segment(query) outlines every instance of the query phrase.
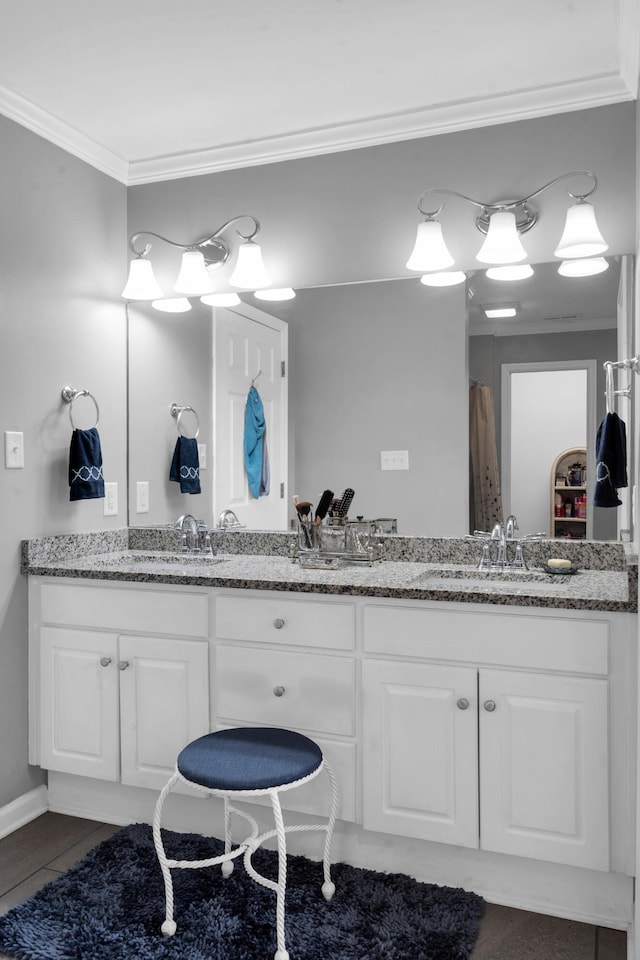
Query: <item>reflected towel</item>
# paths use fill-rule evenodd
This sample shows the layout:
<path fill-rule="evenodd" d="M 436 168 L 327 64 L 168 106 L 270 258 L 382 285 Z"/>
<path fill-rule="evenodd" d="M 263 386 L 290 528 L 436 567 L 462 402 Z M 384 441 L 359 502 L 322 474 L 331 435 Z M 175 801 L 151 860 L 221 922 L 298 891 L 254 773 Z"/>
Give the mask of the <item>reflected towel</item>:
<path fill-rule="evenodd" d="M 606 414 L 597 431 L 596 444 L 596 480 L 594 496 L 594 506 L 601 507 L 616 507 L 622 504 L 616 491 L 628 485 L 627 472 L 626 428 L 624 423 L 615 412 Z"/>
<path fill-rule="evenodd" d="M 170 470 L 170 481 L 179 482 L 181 494 L 201 494 L 201 489 L 199 475 L 199 460 L 197 439 L 179 436 L 175 448 Z"/>
<path fill-rule="evenodd" d="M 266 425 L 262 400 L 256 388 L 252 386 L 249 391 L 245 407 L 244 436 L 244 462 L 250 494 L 256 499 L 261 496 L 269 494 L 270 480 L 270 473 L 265 441 Z"/>
<path fill-rule="evenodd" d="M 74 429 L 71 437 L 69 461 L 69 469 L 70 501 L 86 499 L 101 498 L 105 497 L 102 457 L 100 439 L 97 428 L 93 427 L 89 429 Z"/>

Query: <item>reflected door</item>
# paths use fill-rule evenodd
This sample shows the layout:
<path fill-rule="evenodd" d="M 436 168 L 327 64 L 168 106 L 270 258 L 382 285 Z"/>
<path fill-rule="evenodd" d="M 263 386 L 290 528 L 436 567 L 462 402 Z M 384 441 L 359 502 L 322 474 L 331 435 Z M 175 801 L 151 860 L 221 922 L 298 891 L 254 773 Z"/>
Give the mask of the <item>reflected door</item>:
<path fill-rule="evenodd" d="M 224 509 L 232 509 L 243 524 L 252 529 L 284 530 L 287 526 L 287 506 L 286 491 L 288 446 L 287 441 L 287 323 L 245 304 L 235 308 L 214 310 L 214 396 L 213 423 L 214 451 L 214 524 Z M 269 494 L 254 500 L 249 490 L 244 465 L 244 422 L 246 401 L 252 380 L 257 377 L 255 384 L 264 405 L 270 478 Z"/>

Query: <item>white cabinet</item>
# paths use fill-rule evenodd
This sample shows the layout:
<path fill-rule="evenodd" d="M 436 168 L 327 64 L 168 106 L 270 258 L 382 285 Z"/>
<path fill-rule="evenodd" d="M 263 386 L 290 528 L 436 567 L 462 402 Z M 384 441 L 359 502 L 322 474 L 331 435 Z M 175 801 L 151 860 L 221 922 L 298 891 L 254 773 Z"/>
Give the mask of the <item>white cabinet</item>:
<path fill-rule="evenodd" d="M 48 585 L 40 615 L 56 621 L 69 620 L 73 623 L 43 623 L 39 629 L 37 666 L 33 663 L 34 681 L 40 690 L 38 720 L 32 727 L 32 760 L 49 770 L 155 789 L 162 787 L 175 767 L 176 756 L 187 742 L 209 731 L 208 645 L 207 641 L 95 629 L 104 622 L 132 627 L 131 609 L 135 609 L 135 628 L 146 625 L 140 614 L 141 591 L 120 606 L 116 603 L 127 593 L 120 588 L 89 588 L 90 595 L 80 587 Z M 145 595 L 150 612 L 146 622 L 158 628 L 158 611 L 170 607 L 170 597 L 150 591 Z M 188 629 L 193 630 L 192 618 L 187 617 Z M 175 614 L 170 626 L 176 627 Z"/>
<path fill-rule="evenodd" d="M 363 827 L 395 834 L 599 870 L 610 870 L 610 791 L 609 622 L 467 608 L 365 605 L 363 681 Z"/>

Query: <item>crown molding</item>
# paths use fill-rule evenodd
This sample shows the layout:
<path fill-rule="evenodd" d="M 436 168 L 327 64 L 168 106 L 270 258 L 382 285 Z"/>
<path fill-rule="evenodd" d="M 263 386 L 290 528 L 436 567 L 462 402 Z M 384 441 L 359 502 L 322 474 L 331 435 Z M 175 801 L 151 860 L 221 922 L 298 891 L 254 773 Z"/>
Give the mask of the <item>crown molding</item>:
<path fill-rule="evenodd" d="M 541 86 L 488 99 L 470 99 L 397 114 L 385 115 L 351 123 L 312 129 L 282 136 L 232 144 L 195 152 L 136 161 L 130 163 L 128 183 L 134 185 L 201 175 L 228 170 L 362 148 L 392 142 L 419 138 L 594 107 L 634 99 L 635 95 L 621 75 L 616 73 L 587 79 L 563 85 Z"/>
<path fill-rule="evenodd" d="M 621 0 L 621 59 L 621 72 L 560 85 L 541 86 L 487 99 L 469 99 L 406 112 L 375 117 L 352 123 L 316 128 L 276 137 L 224 145 L 200 151 L 139 160 L 129 162 L 8 88 L 0 86 L 0 113 L 15 121 L 127 186 L 202 175 L 217 172 L 356 149 L 393 142 L 426 137 L 486 126 L 590 108 L 635 99 L 638 85 L 638 50 L 631 40 L 640 34 L 640 19 L 635 0 Z"/>
<path fill-rule="evenodd" d="M 41 108 L 31 101 L 6 87 L 0 85 L 0 113 L 104 173 L 126 185 L 128 181 L 129 163 L 63 121 Z"/>

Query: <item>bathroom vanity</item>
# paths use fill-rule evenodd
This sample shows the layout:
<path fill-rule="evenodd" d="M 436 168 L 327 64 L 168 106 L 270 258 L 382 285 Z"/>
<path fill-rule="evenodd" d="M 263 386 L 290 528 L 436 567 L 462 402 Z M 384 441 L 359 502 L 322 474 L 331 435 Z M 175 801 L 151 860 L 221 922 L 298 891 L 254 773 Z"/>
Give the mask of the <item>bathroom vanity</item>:
<path fill-rule="evenodd" d="M 286 726 L 316 738 L 336 772 L 341 794 L 335 857 L 369 868 L 405 872 L 427 881 L 470 888 L 497 902 L 626 929 L 633 912 L 637 593 L 635 572 L 618 553 L 612 570 L 598 545 L 581 545 L 592 566 L 576 577 L 477 580 L 466 566 L 450 562 L 467 548 L 461 542 L 420 545 L 390 537 L 389 561 L 334 570 L 304 570 L 285 556 L 230 553 L 199 563 L 123 547 L 123 541 L 73 557 L 56 555 L 53 539 L 25 544 L 23 569 L 29 574 L 30 642 L 30 761 L 48 770 L 50 809 L 118 823 L 152 819 L 154 801 L 184 743 L 212 729 L 244 724 Z M 188 795 L 177 796 L 166 823 L 174 829 L 218 832 L 216 805 Z M 329 799 L 315 782 L 287 795 L 288 810 L 324 814 Z M 312 840 L 296 834 L 299 850 L 317 856 Z"/>

